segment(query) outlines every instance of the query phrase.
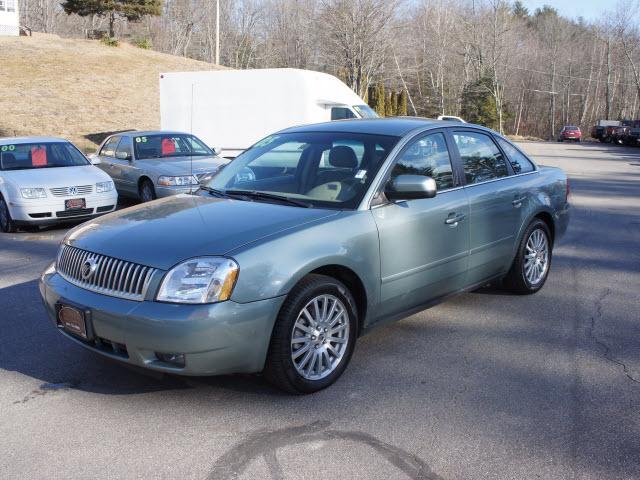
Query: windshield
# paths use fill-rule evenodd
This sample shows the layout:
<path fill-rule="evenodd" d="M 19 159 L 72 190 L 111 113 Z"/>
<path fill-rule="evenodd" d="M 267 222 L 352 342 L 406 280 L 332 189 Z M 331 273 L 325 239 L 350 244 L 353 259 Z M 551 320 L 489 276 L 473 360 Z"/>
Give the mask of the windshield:
<path fill-rule="evenodd" d="M 377 118 L 379 117 L 377 113 L 367 105 L 362 104 L 364 105 L 354 105 L 353 108 L 361 117 L 365 119 L 370 118 Z"/>
<path fill-rule="evenodd" d="M 241 190 L 274 194 L 302 201 L 312 206 L 323 208 L 350 209 L 356 208 L 391 150 L 398 141 L 398 137 L 339 132 L 306 132 L 278 134 L 263 139 L 234 160 L 210 181 L 207 187 L 222 191 Z"/>
<path fill-rule="evenodd" d="M 37 143 L 26 143 L 2 145 L 0 148 L 0 170 L 17 170 L 60 167 L 82 166 L 90 164 L 84 155 L 74 146 L 68 142 L 41 142 Z"/>
<path fill-rule="evenodd" d="M 158 134 L 156 135 L 146 135 L 134 137 L 135 158 L 140 160 L 145 159 L 154 159 L 170 157 L 212 156 L 214 152 L 195 136 L 186 134 Z"/>

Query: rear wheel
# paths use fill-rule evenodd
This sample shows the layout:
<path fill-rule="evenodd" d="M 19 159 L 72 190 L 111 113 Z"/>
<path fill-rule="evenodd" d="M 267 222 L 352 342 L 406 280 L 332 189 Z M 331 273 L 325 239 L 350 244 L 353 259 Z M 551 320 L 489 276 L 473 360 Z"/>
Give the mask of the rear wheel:
<path fill-rule="evenodd" d="M 139 191 L 139 195 L 142 202 L 148 202 L 156 199 L 156 195 L 154 187 L 150 180 L 146 179 L 140 184 Z"/>
<path fill-rule="evenodd" d="M 3 196 L 0 195 L 0 227 L 4 233 L 13 233 L 17 231 L 17 227 L 11 216 L 8 206 L 5 201 Z"/>
<path fill-rule="evenodd" d="M 521 240 L 513 263 L 505 279 L 505 286 L 513 292 L 521 294 L 531 294 L 540 290 L 546 281 L 551 264 L 552 254 L 551 236 L 547 224 L 539 219 L 535 219 L 528 226 Z"/>
<path fill-rule="evenodd" d="M 264 372 L 268 380 L 276 386 L 290 393 L 299 394 L 311 393 L 327 387 L 339 378 L 349 362 L 354 349 L 357 332 L 357 312 L 353 297 L 344 284 L 330 277 L 312 274 L 306 277 L 292 290 L 282 306 L 274 327 Z"/>

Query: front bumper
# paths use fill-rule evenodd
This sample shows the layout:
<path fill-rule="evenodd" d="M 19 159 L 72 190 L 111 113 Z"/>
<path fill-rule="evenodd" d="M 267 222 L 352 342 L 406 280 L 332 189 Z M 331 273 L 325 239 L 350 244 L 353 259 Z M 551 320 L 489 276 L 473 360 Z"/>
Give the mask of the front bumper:
<path fill-rule="evenodd" d="M 181 194 L 187 194 L 195 192 L 199 187 L 198 185 L 192 186 L 162 186 L 156 185 L 155 190 L 157 198 L 162 198 L 176 195 Z"/>
<path fill-rule="evenodd" d="M 40 293 L 50 320 L 56 325 L 56 304 L 61 300 L 70 304 L 84 307 L 90 310 L 90 328 L 98 340 L 87 342 L 60 329 L 61 333 L 84 347 L 106 356 L 134 365 L 155 370 L 186 375 L 213 375 L 235 373 L 255 373 L 263 369 L 273 326 L 284 297 L 279 297 L 242 304 L 229 301 L 207 305 L 183 305 L 146 301 L 138 302 L 97 294 L 72 285 L 56 273 L 47 271 L 42 276 L 39 283 Z M 160 361 L 154 352 L 185 354 L 185 366 L 180 367 Z"/>
<path fill-rule="evenodd" d="M 88 218 L 93 216 L 105 214 L 115 210 L 117 205 L 118 193 L 114 190 L 103 194 L 92 194 L 79 198 L 85 198 L 86 208 L 78 211 L 65 211 L 65 200 L 75 197 L 67 197 L 35 199 L 26 199 L 12 200 L 8 203 L 12 219 L 18 223 L 39 224 L 47 224 L 78 219 Z"/>

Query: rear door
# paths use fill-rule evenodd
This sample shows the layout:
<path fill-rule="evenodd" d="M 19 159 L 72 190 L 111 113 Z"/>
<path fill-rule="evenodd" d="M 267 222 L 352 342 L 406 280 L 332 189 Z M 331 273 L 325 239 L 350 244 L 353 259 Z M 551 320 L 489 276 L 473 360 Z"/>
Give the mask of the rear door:
<path fill-rule="evenodd" d="M 381 263 L 381 316 L 400 314 L 439 297 L 463 288 L 466 276 L 469 245 L 469 208 L 465 192 L 453 167 L 447 137 L 443 131 L 430 131 L 420 135 L 406 146 L 400 154 L 392 167 L 389 178 L 404 174 L 426 175 L 435 179 L 438 189 L 435 198 L 387 202 L 371 209 L 379 231 Z"/>
<path fill-rule="evenodd" d="M 517 178 L 512 177 L 513 172 L 504 155 L 490 133 L 475 129 L 456 129 L 451 132 L 464 173 L 466 194 L 469 202 L 469 226 L 470 242 L 469 269 L 467 285 L 474 285 L 505 272 L 509 268 L 514 245 L 519 227 L 522 207 L 525 201 Z"/>

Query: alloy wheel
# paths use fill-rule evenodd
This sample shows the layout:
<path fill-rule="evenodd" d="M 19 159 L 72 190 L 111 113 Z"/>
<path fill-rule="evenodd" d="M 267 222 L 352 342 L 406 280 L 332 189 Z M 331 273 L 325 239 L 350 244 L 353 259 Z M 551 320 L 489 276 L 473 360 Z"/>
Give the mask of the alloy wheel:
<path fill-rule="evenodd" d="M 545 277 L 549 266 L 549 247 L 547 237 L 543 230 L 538 228 L 531 233 L 526 243 L 523 267 L 525 277 L 532 286 L 539 284 Z"/>
<path fill-rule="evenodd" d="M 319 380 L 325 378 L 335 370 L 341 362 L 346 352 L 349 341 L 349 314 L 342 301 L 332 294 L 322 294 L 309 301 L 299 313 L 293 327 L 291 334 L 291 359 L 296 370 L 304 378 L 308 380 Z"/>

